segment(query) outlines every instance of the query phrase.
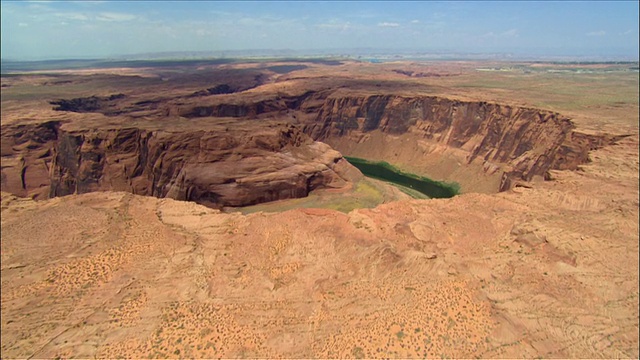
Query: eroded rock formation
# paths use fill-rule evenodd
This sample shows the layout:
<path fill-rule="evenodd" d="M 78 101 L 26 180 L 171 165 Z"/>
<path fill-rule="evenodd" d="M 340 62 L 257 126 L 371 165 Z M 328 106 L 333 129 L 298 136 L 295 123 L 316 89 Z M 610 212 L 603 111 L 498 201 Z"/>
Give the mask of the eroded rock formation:
<path fill-rule="evenodd" d="M 298 93 L 242 91 L 228 95 L 237 88 L 225 84 L 213 87 L 195 97 L 191 94 L 150 98 L 132 97 L 118 94 L 53 101 L 59 111 L 101 113 L 120 122 L 120 126 L 100 127 L 94 130 L 65 130 L 60 122 L 2 126 L 2 189 L 21 196 L 46 197 L 102 190 L 123 190 L 138 194 L 194 201 L 213 207 L 249 205 L 267 201 L 305 196 L 316 187 L 344 187 L 349 166 L 333 148 L 346 155 L 387 161 L 434 179 L 460 182 L 463 192 L 495 192 L 509 189 L 519 182 L 546 176 L 551 169 L 574 169 L 589 160 L 588 152 L 615 141 L 616 137 L 577 132 L 569 118 L 556 113 L 536 109 L 421 95 L 411 96 L 365 90 L 351 91 L 347 85 L 301 89 Z M 131 119 L 144 119 L 150 126 L 128 124 Z"/>
<path fill-rule="evenodd" d="M 57 144 L 60 122 L 46 122 L 41 124 L 33 125 L 2 126 L 1 149 L 2 162 L 1 177 L 2 189 L 20 196 L 31 196 L 35 198 L 46 198 L 49 192 L 48 187 L 51 181 L 50 174 L 50 169 L 56 144 Z"/>
<path fill-rule="evenodd" d="M 66 131 L 56 122 L 30 126 L 2 127 L 3 153 L 2 189 L 23 196 L 50 197 L 104 190 L 125 191 L 137 194 L 193 201 L 215 208 L 226 206 L 242 206 L 275 200 L 303 197 L 316 188 L 341 188 L 360 174 L 345 161 L 339 153 L 323 143 L 315 142 L 294 126 L 282 123 L 269 123 L 257 128 L 239 121 L 234 127 L 212 126 L 199 130 L 173 132 L 140 128 L 103 129 Z"/>
<path fill-rule="evenodd" d="M 498 166 L 503 171 L 499 191 L 507 190 L 518 180 L 530 181 L 534 176 L 544 176 L 549 169 L 576 169 L 578 165 L 588 161 L 588 152 L 616 140 L 610 137 L 590 135 L 576 132 L 570 119 L 559 114 L 535 109 L 506 106 L 482 102 L 466 102 L 435 97 L 408 97 L 389 95 L 373 95 L 368 96 L 329 97 L 322 106 L 315 121 L 305 125 L 305 131 L 315 139 L 332 143 L 332 138 L 349 137 L 352 144 L 366 143 L 369 139 L 368 133 L 378 131 L 391 136 L 411 134 L 414 139 L 442 147 L 451 156 L 451 160 L 470 164 L 478 161 L 485 171 L 495 171 Z M 356 149 L 358 145 L 351 145 L 351 149 Z"/>
<path fill-rule="evenodd" d="M 576 132 L 570 119 L 560 114 L 537 109 L 487 103 L 454 100 L 430 96 L 366 95 L 349 95 L 339 91 L 306 92 L 298 96 L 287 96 L 233 104 L 216 101 L 191 107 L 183 106 L 180 110 L 181 115 L 188 118 L 207 117 L 221 117 L 254 118 L 262 114 L 292 112 L 305 132 L 314 139 L 328 143 L 347 156 L 361 153 L 394 163 L 417 164 L 412 169 L 429 175 L 437 174 L 439 178 L 464 182 L 462 178 L 455 178 L 462 168 L 473 164 L 472 176 L 479 171 L 498 180 L 492 191 L 505 191 L 519 181 L 529 181 L 536 176 L 545 176 L 550 169 L 574 170 L 582 163 L 588 162 L 588 152 L 618 139 L 613 137 Z M 387 141 L 406 134 L 412 143 L 419 143 L 419 149 L 408 155 L 394 157 L 392 152 L 402 151 L 406 143 L 391 142 L 388 146 L 380 146 L 381 139 Z M 448 170 L 443 169 L 442 161 L 461 164 Z M 465 187 L 470 191 L 478 190 L 472 187 Z"/>

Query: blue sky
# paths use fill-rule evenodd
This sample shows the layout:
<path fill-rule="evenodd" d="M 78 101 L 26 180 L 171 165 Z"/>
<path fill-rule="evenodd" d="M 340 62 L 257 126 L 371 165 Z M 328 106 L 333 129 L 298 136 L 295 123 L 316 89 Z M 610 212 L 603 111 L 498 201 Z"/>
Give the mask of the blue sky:
<path fill-rule="evenodd" d="M 266 49 L 283 49 L 302 50 L 364 48 L 395 49 L 413 49 L 421 51 L 447 51 L 461 53 L 508 53 L 532 55 L 594 56 L 638 58 L 638 1 L 539 1 L 471 1 L 467 2 L 397 1 L 261 1 L 9 1 L 1 0 L 1 50 L 3 59 L 48 59 L 114 56 L 128 54 L 175 51 L 204 51 Z"/>

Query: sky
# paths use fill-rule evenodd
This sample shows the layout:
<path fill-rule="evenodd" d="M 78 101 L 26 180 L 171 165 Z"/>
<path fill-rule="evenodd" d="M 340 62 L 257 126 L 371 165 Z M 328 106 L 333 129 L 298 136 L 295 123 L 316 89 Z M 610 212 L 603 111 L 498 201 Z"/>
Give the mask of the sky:
<path fill-rule="evenodd" d="M 497 53 L 544 56 L 587 56 L 638 59 L 639 38 L 638 1 L 413 1 L 152 1 L 148 0 L 128 1 L 19 1 L 1 0 L 1 55 L 2 59 L 31 60 L 84 58 L 105 58 L 131 54 L 188 51 L 218 51 L 264 49 L 286 49 L 312 52 L 321 49 L 349 50 L 355 48 L 372 48 L 393 51 L 447 52 L 460 53 Z"/>

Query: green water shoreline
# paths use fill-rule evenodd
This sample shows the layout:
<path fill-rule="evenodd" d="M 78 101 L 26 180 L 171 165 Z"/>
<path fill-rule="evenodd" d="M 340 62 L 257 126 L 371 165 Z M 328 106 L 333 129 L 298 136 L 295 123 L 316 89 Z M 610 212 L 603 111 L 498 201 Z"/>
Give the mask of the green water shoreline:
<path fill-rule="evenodd" d="M 347 161 L 357 168 L 366 176 L 381 180 L 417 191 L 431 198 L 450 198 L 456 195 L 460 194 L 460 184 L 453 182 L 451 183 L 438 181 L 414 174 L 404 172 L 392 165 L 383 161 L 377 162 L 359 158 L 344 156 Z"/>

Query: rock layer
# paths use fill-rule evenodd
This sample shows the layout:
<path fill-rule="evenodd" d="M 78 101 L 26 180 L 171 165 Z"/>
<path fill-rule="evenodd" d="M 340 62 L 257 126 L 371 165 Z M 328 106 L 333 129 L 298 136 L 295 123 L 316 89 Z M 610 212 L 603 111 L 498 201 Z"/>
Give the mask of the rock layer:
<path fill-rule="evenodd" d="M 299 95 L 290 95 L 252 101 L 228 103 L 224 99 L 213 98 L 191 107 L 183 105 L 179 111 L 182 116 L 190 118 L 207 117 L 220 117 L 253 118 L 265 114 L 293 114 L 305 132 L 314 139 L 328 143 L 346 155 L 364 153 L 364 157 L 374 157 L 394 163 L 404 163 L 415 171 L 438 174 L 441 180 L 463 180 L 455 178 L 458 168 L 474 164 L 474 170 L 500 179 L 493 191 L 503 191 L 511 188 L 519 181 L 529 181 L 536 176 L 546 176 L 548 170 L 575 170 L 579 165 L 589 161 L 588 152 L 616 141 L 619 137 L 583 133 L 575 131 L 575 126 L 569 118 L 557 113 L 536 109 L 483 102 L 463 101 L 431 96 L 404 96 L 389 94 L 370 94 L 352 95 L 339 90 L 309 91 Z M 379 146 L 380 139 L 387 141 L 401 135 L 409 135 L 412 143 L 420 143 L 422 151 L 404 157 L 394 157 L 389 150 Z M 446 158 L 448 162 L 462 164 L 446 171 L 435 157 Z M 392 143 L 388 147 L 397 152 L 408 144 Z M 371 138 L 377 131 L 383 137 Z M 472 187 L 466 191 L 477 190 Z"/>
<path fill-rule="evenodd" d="M 345 185 L 335 170 L 342 157 L 327 146 L 313 143 L 320 140 L 346 155 L 390 162 L 410 171 L 436 179 L 460 182 L 463 192 L 499 192 L 538 176 L 548 178 L 548 170 L 573 170 L 589 160 L 588 152 L 616 141 L 621 137 L 578 132 L 569 118 L 557 113 L 530 108 L 419 95 L 398 95 L 390 91 L 348 90 L 348 83 L 323 87 L 311 86 L 296 92 L 251 90 L 228 94 L 230 86 L 215 87 L 198 96 L 174 95 L 162 99 L 116 94 L 54 101 L 58 111 L 101 113 L 120 125 L 90 130 L 61 130 L 61 122 L 46 122 L 39 125 L 8 125 L 2 127 L 3 147 L 2 189 L 21 196 L 46 197 L 101 190 L 124 190 L 139 194 L 195 201 L 212 206 L 239 206 L 280 199 L 304 196 L 317 187 Z M 151 128 L 128 124 L 139 119 L 155 124 Z M 171 126 L 157 127 L 158 123 L 170 122 Z"/>
<path fill-rule="evenodd" d="M 407 97 L 390 95 L 330 97 L 324 103 L 313 123 L 306 124 L 305 129 L 313 138 L 331 143 L 332 138 L 349 137 L 352 143 L 365 143 L 368 139 L 367 134 L 377 130 L 390 136 L 395 136 L 408 133 L 414 135 L 414 139 L 441 146 L 454 155 L 452 160 L 469 164 L 478 161 L 486 172 L 495 172 L 496 165 L 502 169 L 502 179 L 498 190 L 503 191 L 512 187 L 516 180 L 530 181 L 534 176 L 543 176 L 551 169 L 576 169 L 578 165 L 589 161 L 588 152 L 616 140 L 610 137 L 591 135 L 576 132 L 570 119 L 559 114 L 536 109 L 507 106 L 482 102 L 466 102 L 434 97 Z"/>
<path fill-rule="evenodd" d="M 105 190 L 126 191 L 136 194 L 192 201 L 216 208 L 224 206 L 245 206 L 269 201 L 301 197 L 318 188 L 342 188 L 359 175 L 338 153 L 325 144 L 313 141 L 294 126 L 281 123 L 264 124 L 258 127 L 240 122 L 233 127 L 215 126 L 199 130 L 175 132 L 132 127 L 119 129 L 65 130 L 56 122 L 28 126 L 6 127 L 2 130 L 3 148 L 2 190 L 24 196 L 51 197 Z"/>

